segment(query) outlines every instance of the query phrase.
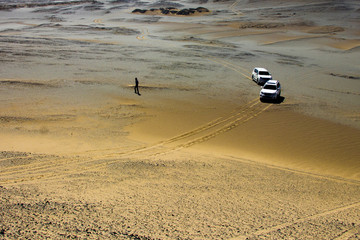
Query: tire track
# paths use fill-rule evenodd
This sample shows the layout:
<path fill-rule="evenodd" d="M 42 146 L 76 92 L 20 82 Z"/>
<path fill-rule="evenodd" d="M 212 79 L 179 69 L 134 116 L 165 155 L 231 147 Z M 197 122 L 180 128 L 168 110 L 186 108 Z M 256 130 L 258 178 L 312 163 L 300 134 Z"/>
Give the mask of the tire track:
<path fill-rule="evenodd" d="M 128 152 L 111 154 L 106 156 L 107 158 L 117 156 L 125 156 L 129 154 L 141 153 L 149 151 L 151 152 L 146 156 L 153 156 L 166 154 L 170 152 L 177 151 L 209 140 L 217 136 L 222 133 L 229 131 L 241 124 L 246 122 L 251 119 L 257 116 L 264 111 L 268 109 L 272 105 L 267 105 L 265 106 L 257 102 L 254 103 L 255 100 L 251 100 L 247 105 L 248 106 L 244 108 L 239 112 L 229 117 L 225 118 L 219 118 L 200 127 L 190 131 L 153 145 L 152 146 L 140 148 L 133 151 Z M 187 138 L 193 138 L 186 142 L 178 144 L 174 147 L 166 147 L 166 145 L 177 142 Z M 216 127 L 218 126 L 220 127 L 208 132 L 205 132 L 211 129 Z M 204 134 L 197 138 L 196 135 L 201 135 L 199 134 Z M 116 161 L 106 163 L 112 163 L 117 162 Z M 157 147 L 160 150 L 156 151 Z M 165 151 L 162 149 L 167 148 Z"/>
<path fill-rule="evenodd" d="M 161 155 L 180 150 L 209 140 L 223 133 L 231 130 L 237 126 L 255 117 L 272 105 L 263 105 L 255 99 L 242 106 L 239 110 L 227 117 L 221 117 L 192 130 L 153 145 L 139 148 L 123 152 L 105 155 L 101 157 L 89 159 L 87 158 L 70 158 L 66 157 L 62 159 L 54 158 L 45 162 L 39 162 L 31 166 L 27 165 L 19 166 L 14 167 L 0 173 L 0 178 L 4 179 L 0 183 L 14 183 L 34 180 L 38 179 L 59 177 L 71 174 L 82 173 L 87 171 L 98 170 L 111 164 L 125 160 L 121 158 L 131 155 L 133 157 L 145 157 Z M 178 144 L 174 147 L 168 146 L 174 143 Z M 181 141 L 188 139 L 185 143 Z M 20 176 L 28 175 L 24 178 Z M 76 171 L 71 169 L 77 169 Z"/>
<path fill-rule="evenodd" d="M 357 234 L 358 235 L 360 235 L 360 227 L 358 226 L 356 227 L 354 227 L 349 229 L 344 232 L 339 236 L 333 239 L 336 240 L 345 240 L 349 239 Z"/>
<path fill-rule="evenodd" d="M 210 133 L 203 132 L 213 127 L 209 122 L 209 128 L 200 127 L 194 130 L 175 137 L 151 146 L 138 149 L 129 152 L 116 154 L 116 158 L 113 160 L 106 160 L 111 156 L 107 156 L 102 163 L 91 165 L 82 171 L 89 171 L 98 170 L 107 166 L 124 160 L 117 157 L 123 157 L 131 154 L 133 158 L 136 157 L 153 157 L 168 154 L 172 152 L 182 150 L 180 149 L 188 148 L 192 146 L 209 140 L 223 133 L 231 130 L 241 124 L 244 123 L 257 116 L 264 111 L 268 109 L 272 105 L 267 105 L 265 106 L 261 104 L 256 103 L 252 104 L 244 110 L 245 114 L 239 117 L 235 117 L 240 114 L 236 114 L 226 119 L 223 126 L 222 126 L 217 129 L 210 131 Z M 199 129 L 203 129 L 199 133 L 204 133 L 202 136 L 193 138 L 184 143 L 180 143 L 174 147 L 166 147 L 166 143 L 167 144 L 181 140 L 188 137 L 193 137 L 197 134 Z M 137 156 L 133 154 L 141 154 Z M 87 162 L 91 163 L 92 161 Z"/>
<path fill-rule="evenodd" d="M 257 98 L 244 105 L 238 109 L 233 111 L 235 114 L 232 113 L 229 117 L 222 117 L 218 118 L 199 127 L 192 130 L 176 136 L 172 138 L 157 143 L 149 146 L 146 146 L 118 153 L 108 154 L 102 158 L 107 158 L 117 156 L 124 156 L 145 151 L 151 150 L 158 147 L 178 141 L 192 136 L 217 126 L 218 125 L 227 122 L 245 112 L 250 108 L 251 108 L 259 103 Z M 40 170 L 55 163 L 59 163 L 59 159 L 55 159 L 54 161 L 47 161 L 48 164 L 44 165 L 44 163 L 40 162 L 32 164 L 33 168 L 29 169 L 29 163 L 25 166 L 15 166 L 6 169 L 13 169 L 27 167 L 26 171 L 36 170 Z M 120 148 L 114 148 L 110 150 L 116 150 Z M 106 149 L 103 151 L 107 151 L 111 149 Z M 76 154 L 81 154 L 81 152 L 77 152 Z M 10 173 L 18 172 L 19 171 L 14 171 Z M 97 150 L 98 152 L 103 150 Z M 0 172 L 0 176 L 2 175 Z M 88 151 L 84 152 L 87 153 Z"/>
<path fill-rule="evenodd" d="M 224 117 L 220 117 L 201 126 L 190 131 L 186 132 L 164 141 L 161 141 L 155 144 L 148 146 L 141 147 L 127 151 L 116 153 L 104 154 L 101 159 L 120 156 L 124 156 L 151 150 L 155 148 L 161 147 L 164 145 L 172 143 L 190 137 L 194 135 L 215 127 L 240 115 L 247 111 L 247 108 L 251 107 L 259 103 L 257 98 L 256 98 L 232 112 L 230 116 Z M 54 166 L 55 163 L 58 167 L 61 160 L 57 159 L 52 160 L 47 159 L 46 163 L 42 162 L 38 162 L 31 164 L 9 167 L 5 169 L 10 170 L 14 170 L 7 173 L 11 174 L 22 171 L 41 170 L 49 166 Z M 110 149 L 106 149 L 92 150 L 98 153 L 109 151 L 114 151 L 122 149 L 120 148 L 114 148 Z M 77 155 L 86 154 L 90 151 L 83 152 L 77 152 L 72 155 Z M 95 159 L 100 159 L 99 157 Z M 31 169 L 28 167 L 32 167 Z M 2 175 L 0 172 L 0 176 Z"/>
<path fill-rule="evenodd" d="M 239 66 L 229 62 L 222 59 L 219 59 L 215 57 L 207 57 L 207 59 L 216 63 L 223 65 L 223 66 L 235 71 L 239 73 L 246 78 L 250 80 L 252 80 L 251 77 L 248 76 L 252 74 L 246 74 L 243 72 L 239 70 L 239 68 L 244 71 L 247 72 L 247 70 Z"/>
<path fill-rule="evenodd" d="M 235 1 L 232 5 L 230 5 L 229 9 L 234 13 L 237 15 L 243 15 L 243 13 L 237 10 L 235 10 L 235 7 L 239 4 L 241 0 L 239 0 Z"/>
<path fill-rule="evenodd" d="M 188 148 L 196 144 L 199 144 L 207 141 L 221 134 L 229 131 L 235 128 L 241 124 L 245 123 L 253 118 L 257 116 L 272 106 L 270 105 L 263 106 L 261 105 L 256 108 L 253 109 L 251 113 L 245 114 L 229 122 L 228 122 L 223 126 L 215 131 L 209 133 L 197 138 L 191 140 L 183 144 L 178 145 L 170 150 L 167 151 L 162 153 L 157 153 L 153 155 L 158 155 L 167 154 L 167 153 L 180 150 L 184 148 Z"/>
<path fill-rule="evenodd" d="M 0 161 L 23 160 L 32 160 L 36 161 L 35 163 L 19 164 L 20 165 L 5 167 L 3 165 L 2 169 L 4 169 L 8 172 L 0 172 L 0 176 L 7 174 L 18 173 L 22 171 L 24 171 L 20 169 L 24 169 L 28 171 L 29 167 L 33 167 L 29 170 L 33 170 L 39 168 L 41 167 L 39 166 L 45 167 L 48 165 L 52 165 L 57 162 L 61 159 L 61 157 L 52 155 L 37 154 L 33 154 L 29 156 L 10 157 L 1 159 Z M 53 160 L 48 161 L 50 160 L 49 159 L 55 159 Z M 46 162 L 48 164 L 45 164 L 45 160 Z M 9 171 L 9 170 L 13 170 L 14 171 Z"/>
<path fill-rule="evenodd" d="M 228 122 L 252 108 L 259 103 L 258 99 L 257 98 L 253 100 L 252 100 L 237 110 L 237 113 L 231 115 L 227 117 L 221 117 L 207 123 L 199 127 L 171 138 L 164 141 L 162 141 L 148 147 L 143 147 L 127 153 L 131 154 L 137 152 L 144 151 L 161 146 L 185 139 L 187 138 L 203 132 L 215 127 L 221 124 Z M 113 154 L 109 154 L 111 155 L 105 155 L 108 157 L 113 156 Z M 127 154 L 126 152 L 123 154 Z"/>
<path fill-rule="evenodd" d="M 10 168 L 8 168 L 0 173 L 0 178 L 2 178 L 8 176 L 12 177 L 16 175 L 17 174 L 33 174 L 40 173 L 44 171 L 55 170 L 61 167 L 73 165 L 84 162 L 80 159 L 72 158 L 66 158 L 65 157 L 63 161 L 56 161 L 60 159 L 54 158 L 53 159 L 53 160 L 48 161 L 48 159 L 47 159 L 45 164 L 45 162 L 38 162 L 32 166 L 29 166 L 29 164 L 27 164 Z M 20 168 L 21 169 L 16 169 L 16 168 Z M 3 182 L 1 181 L 0 181 L 1 184 Z"/>
<path fill-rule="evenodd" d="M 353 208 L 359 208 L 360 206 L 360 202 L 356 202 L 351 204 L 332 209 L 321 213 L 312 215 L 307 217 L 301 218 L 295 221 L 290 222 L 286 222 L 266 229 L 260 230 L 248 235 L 244 236 L 239 236 L 231 239 L 234 240 L 242 240 L 246 239 L 250 237 L 257 237 L 261 235 L 267 234 L 271 232 L 279 230 L 290 226 L 296 224 L 301 223 L 321 217 Z"/>
<path fill-rule="evenodd" d="M 21 156 L 17 157 L 12 157 L 0 158 L 0 162 L 5 161 L 13 160 L 24 159 L 30 159 L 34 157 L 32 156 Z"/>

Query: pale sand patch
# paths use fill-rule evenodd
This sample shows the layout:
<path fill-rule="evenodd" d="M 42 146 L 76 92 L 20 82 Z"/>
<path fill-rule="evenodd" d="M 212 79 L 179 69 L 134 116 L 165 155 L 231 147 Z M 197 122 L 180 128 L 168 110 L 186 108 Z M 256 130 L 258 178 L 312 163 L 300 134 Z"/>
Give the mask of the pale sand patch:
<path fill-rule="evenodd" d="M 318 26 L 314 27 L 308 27 L 305 31 L 309 33 L 320 34 L 330 34 L 338 32 L 343 32 L 344 30 L 344 28 L 343 27 L 333 26 Z"/>
<path fill-rule="evenodd" d="M 211 32 L 207 33 L 211 39 L 218 39 L 236 37 L 243 37 L 262 36 L 266 36 L 266 39 L 268 35 L 272 36 L 274 34 L 283 33 L 283 31 L 279 30 L 251 30 L 245 29 L 247 30 L 238 30 L 234 31 L 234 30 L 227 31 L 223 31 Z"/>
<path fill-rule="evenodd" d="M 266 41 L 262 41 L 262 44 L 265 45 L 271 45 L 296 41 L 306 40 L 319 38 L 323 38 L 325 36 L 317 36 L 319 35 L 313 36 L 307 36 L 309 35 L 301 36 L 292 36 L 288 34 L 275 34 L 268 37 L 267 37 Z"/>
<path fill-rule="evenodd" d="M 247 34 L 237 33 L 231 34 L 227 34 L 229 35 L 224 34 L 220 37 L 250 36 L 248 37 L 255 36 L 259 35 L 260 36 L 266 34 L 266 38 L 260 38 L 254 39 L 264 45 L 271 45 L 305 41 L 308 43 L 313 44 L 320 45 L 318 46 L 324 45 L 341 50 L 345 50 L 346 51 L 354 49 L 360 46 L 360 39 L 349 39 L 337 37 L 332 37 L 334 36 L 325 34 L 307 35 L 301 35 L 289 33 L 288 31 L 272 31 L 274 32 Z"/>
<path fill-rule="evenodd" d="M 94 19 L 93 22 L 98 24 L 102 24 L 103 22 L 103 20 L 101 19 Z"/>
<path fill-rule="evenodd" d="M 160 32 L 165 31 L 176 31 L 188 29 L 190 30 L 193 29 L 196 31 L 200 31 L 204 29 L 208 29 L 207 25 L 196 23 L 177 22 L 161 21 L 163 22 L 157 22 L 152 24 L 156 26 L 166 27 L 165 30 L 160 30 Z"/>
<path fill-rule="evenodd" d="M 350 50 L 360 47 L 360 40 L 358 39 L 347 39 L 335 38 L 331 38 L 331 41 L 330 41 L 326 44 L 331 47 L 347 51 Z"/>

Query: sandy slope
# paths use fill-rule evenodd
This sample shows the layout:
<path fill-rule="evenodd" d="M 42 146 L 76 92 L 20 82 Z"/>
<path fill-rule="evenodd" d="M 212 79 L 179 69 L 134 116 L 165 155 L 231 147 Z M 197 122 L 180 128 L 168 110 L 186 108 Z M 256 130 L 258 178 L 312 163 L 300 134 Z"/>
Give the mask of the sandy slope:
<path fill-rule="evenodd" d="M 240 239 L 266 237 L 286 238 L 291 236 L 297 238 L 335 238 L 352 230 L 352 236 L 357 237 L 359 213 L 359 184 L 318 176 L 309 175 L 267 166 L 246 160 L 183 152 L 154 158 L 140 157 L 122 158 L 103 165 L 98 162 L 72 164 L 67 171 L 56 168 L 43 168 L 43 173 L 23 172 L 20 176 L 35 175 L 33 180 L 25 179 L 27 184 L 21 184 L 11 181 L 6 182 L 7 187 L 1 189 L 2 197 L 2 228 L 8 238 L 32 236 L 57 238 L 62 237 L 118 238 L 163 239 L 186 238 L 235 238 Z M 43 156 L 47 161 L 57 157 Z M 38 161 L 41 156 L 34 156 L 34 161 Z M 55 173 L 47 178 L 48 173 Z"/>
<path fill-rule="evenodd" d="M 359 66 L 354 64 L 359 58 L 359 7 L 357 1 L 331 1 L 315 3 L 311 1 L 230 1 L 216 1 L 138 2 L 115 1 L 109 2 L 74 1 L 69 3 L 12 6 L 0 14 L 0 151 L 0 239 L 30 238 L 143 239 L 360 239 L 360 187 Z M 259 88 L 250 78 L 254 66 L 266 66 L 283 85 L 282 101 L 275 103 L 261 103 L 258 99 Z M 131 14 L 132 9 L 170 7 L 174 5 L 177 9 L 204 6 L 212 11 L 208 15 L 188 17 Z M 132 84 L 135 76 L 139 77 L 141 97 L 133 93 Z"/>

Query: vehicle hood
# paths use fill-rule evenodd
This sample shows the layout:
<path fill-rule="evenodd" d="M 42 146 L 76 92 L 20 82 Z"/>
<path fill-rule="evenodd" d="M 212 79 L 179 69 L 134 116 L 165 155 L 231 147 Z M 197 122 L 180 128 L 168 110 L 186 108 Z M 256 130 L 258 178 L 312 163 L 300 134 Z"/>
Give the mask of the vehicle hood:
<path fill-rule="evenodd" d="M 272 94 L 276 93 L 277 90 L 267 89 L 263 89 L 259 92 L 261 93 L 265 93 Z"/>

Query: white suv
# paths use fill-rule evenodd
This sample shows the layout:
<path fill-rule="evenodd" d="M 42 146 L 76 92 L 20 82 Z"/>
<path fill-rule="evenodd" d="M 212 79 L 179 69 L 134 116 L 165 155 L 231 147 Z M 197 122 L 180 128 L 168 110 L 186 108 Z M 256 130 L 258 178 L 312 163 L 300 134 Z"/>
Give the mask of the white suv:
<path fill-rule="evenodd" d="M 253 69 L 252 76 L 252 80 L 256 82 L 258 85 L 262 85 L 268 81 L 268 80 L 272 80 L 272 76 L 268 70 L 264 68 L 257 67 Z"/>
<path fill-rule="evenodd" d="M 260 92 L 260 100 L 262 101 L 266 99 L 269 99 L 274 100 L 279 99 L 281 92 L 281 86 L 279 81 L 275 80 L 270 80 L 265 83 Z"/>

